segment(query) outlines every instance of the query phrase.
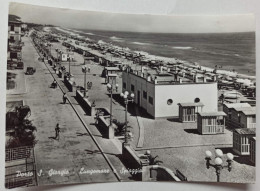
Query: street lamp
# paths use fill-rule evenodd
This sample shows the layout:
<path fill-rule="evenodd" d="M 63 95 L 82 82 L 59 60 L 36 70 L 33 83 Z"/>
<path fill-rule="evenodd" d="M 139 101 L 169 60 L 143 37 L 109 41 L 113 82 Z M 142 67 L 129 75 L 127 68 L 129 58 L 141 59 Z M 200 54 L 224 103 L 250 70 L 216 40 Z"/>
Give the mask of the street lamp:
<path fill-rule="evenodd" d="M 128 104 L 129 102 L 133 102 L 134 100 L 134 93 L 131 93 L 130 96 L 128 91 L 125 91 L 125 93 L 121 93 L 120 96 L 124 99 L 125 107 L 125 143 L 128 143 L 129 141 L 129 137 L 132 137 L 132 133 L 130 132 L 128 132 L 128 123 L 127 118 Z"/>
<path fill-rule="evenodd" d="M 110 94 L 110 126 L 112 126 L 112 100 L 113 92 L 115 89 L 116 93 L 118 90 L 118 86 L 120 85 L 116 84 L 115 83 L 115 87 L 114 84 L 109 84 L 108 82 L 107 87 L 107 89 Z"/>
<path fill-rule="evenodd" d="M 227 161 L 226 159 L 227 165 L 223 165 L 223 161 L 222 156 L 223 158 L 223 154 L 222 150 L 218 149 L 216 149 L 215 152 L 216 158 L 215 156 L 214 163 L 216 164 L 211 164 L 210 162 L 212 155 L 211 151 L 207 151 L 205 152 L 206 156 L 205 158 L 206 162 L 206 168 L 209 169 L 210 167 L 214 167 L 216 171 L 217 178 L 217 182 L 220 182 L 220 173 L 222 169 L 227 168 L 229 172 L 232 170 L 232 164 L 234 156 L 232 153 L 227 153 Z"/>
<path fill-rule="evenodd" d="M 82 71 L 84 74 L 84 97 L 86 97 L 86 80 L 87 66 L 85 65 L 83 66 L 82 67 Z"/>

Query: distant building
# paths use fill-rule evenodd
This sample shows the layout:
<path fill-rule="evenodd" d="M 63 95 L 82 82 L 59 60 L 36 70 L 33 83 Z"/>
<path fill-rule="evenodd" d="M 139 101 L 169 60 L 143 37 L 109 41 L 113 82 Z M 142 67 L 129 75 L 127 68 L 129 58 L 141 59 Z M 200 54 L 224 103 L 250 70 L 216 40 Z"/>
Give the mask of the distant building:
<path fill-rule="evenodd" d="M 218 103 L 217 82 L 213 80 L 211 81 L 206 81 L 205 79 L 196 77 L 191 80 L 179 75 L 174 73 L 170 73 L 170 70 L 166 69 L 167 72 L 160 72 L 153 70 L 148 71 L 144 72 L 144 70 L 140 71 L 134 71 L 128 67 L 122 74 L 122 87 L 123 91 L 127 91 L 126 90 L 135 94 L 134 102 L 140 107 L 144 109 L 150 115 L 154 118 L 165 117 L 179 117 L 179 103 L 196 103 L 201 102 L 204 104 L 203 111 L 208 112 L 216 112 L 218 108 Z"/>
<path fill-rule="evenodd" d="M 27 24 L 23 23 L 21 25 L 21 31 L 25 32 L 28 28 Z"/>
<path fill-rule="evenodd" d="M 249 155 L 250 153 L 250 146 L 249 139 L 256 136 L 256 129 L 254 128 L 238 128 L 240 129 L 235 129 L 233 132 L 233 148 L 234 152 L 238 154 L 239 155 Z"/>
<path fill-rule="evenodd" d="M 8 40 L 11 42 L 17 42 L 21 41 L 21 28 L 22 22 L 20 20 L 16 19 L 12 18 L 14 17 L 9 17 L 8 26 Z"/>
<path fill-rule="evenodd" d="M 256 156 L 256 137 L 253 137 L 249 139 L 250 149 L 250 161 L 254 164 L 255 164 Z"/>
<path fill-rule="evenodd" d="M 199 112 L 198 115 L 197 124 L 198 132 L 202 134 L 219 134 L 224 133 L 225 125 L 225 118 L 226 114 L 223 112 Z"/>
<path fill-rule="evenodd" d="M 22 23 L 19 17 L 18 17 L 14 15 L 9 15 L 8 28 L 8 46 L 7 59 L 15 59 L 20 60 L 22 55 L 21 54 L 21 47 L 19 44 L 21 41 L 21 27 Z"/>

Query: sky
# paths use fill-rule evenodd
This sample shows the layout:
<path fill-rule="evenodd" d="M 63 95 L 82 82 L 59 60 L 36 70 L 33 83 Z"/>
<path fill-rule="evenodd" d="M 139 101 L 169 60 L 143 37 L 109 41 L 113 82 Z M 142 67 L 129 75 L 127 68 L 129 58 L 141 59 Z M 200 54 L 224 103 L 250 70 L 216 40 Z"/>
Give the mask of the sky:
<path fill-rule="evenodd" d="M 22 21 L 43 24 L 50 24 L 63 27 L 70 28 L 84 29 L 101 30 L 124 31 L 140 32 L 173 33 L 211 33 L 234 32 L 244 32 L 255 31 L 255 21 L 254 16 L 250 14 L 238 15 L 228 15 L 224 16 L 216 15 L 207 15 L 209 16 L 201 15 L 173 15 L 169 16 L 165 15 L 132 14 L 113 13 L 77 10 L 60 8 L 56 8 L 16 3 L 11 3 L 9 7 L 9 14 L 13 14 L 21 17 Z"/>

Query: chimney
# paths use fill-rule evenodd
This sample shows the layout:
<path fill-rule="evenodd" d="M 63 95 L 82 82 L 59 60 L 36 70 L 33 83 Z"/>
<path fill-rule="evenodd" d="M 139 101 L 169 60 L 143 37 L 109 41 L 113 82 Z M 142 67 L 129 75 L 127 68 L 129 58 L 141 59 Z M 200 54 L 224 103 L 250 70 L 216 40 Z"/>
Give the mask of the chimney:
<path fill-rule="evenodd" d="M 194 82 L 197 83 L 198 82 L 198 78 L 197 75 L 194 75 Z"/>
<path fill-rule="evenodd" d="M 215 75 L 214 74 L 213 79 L 214 82 L 217 81 L 217 75 Z"/>
<path fill-rule="evenodd" d="M 156 85 L 158 83 L 157 78 L 158 77 L 155 77 L 154 82 Z"/>
<path fill-rule="evenodd" d="M 151 76 L 149 74 L 147 77 L 147 81 L 151 82 L 149 81 L 151 81 Z"/>
<path fill-rule="evenodd" d="M 206 77 L 204 75 L 203 80 L 203 82 L 206 83 L 207 81 Z"/>
<path fill-rule="evenodd" d="M 171 68 L 167 68 L 167 72 L 170 72 L 171 70 Z"/>
<path fill-rule="evenodd" d="M 163 67 L 161 65 L 160 67 L 160 72 L 164 71 L 163 70 Z"/>
<path fill-rule="evenodd" d="M 141 72 L 144 73 L 144 68 L 145 67 L 141 66 Z"/>
<path fill-rule="evenodd" d="M 179 83 L 182 83 L 182 78 L 179 78 Z"/>

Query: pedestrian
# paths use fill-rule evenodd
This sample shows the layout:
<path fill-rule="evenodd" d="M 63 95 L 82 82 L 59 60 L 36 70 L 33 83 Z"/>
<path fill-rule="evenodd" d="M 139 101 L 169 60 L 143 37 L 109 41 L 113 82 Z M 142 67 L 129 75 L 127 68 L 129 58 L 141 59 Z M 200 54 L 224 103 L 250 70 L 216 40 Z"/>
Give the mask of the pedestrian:
<path fill-rule="evenodd" d="M 57 81 L 55 79 L 52 84 L 52 87 L 55 88 L 57 87 Z"/>
<path fill-rule="evenodd" d="M 55 139 L 58 139 L 59 141 L 60 135 L 59 137 L 60 130 L 59 123 L 57 123 L 55 130 Z"/>
<path fill-rule="evenodd" d="M 63 103 L 65 104 L 67 99 L 67 95 L 68 94 L 64 93 L 63 98 Z"/>
<path fill-rule="evenodd" d="M 90 67 L 88 67 L 88 73 L 90 73 Z"/>

